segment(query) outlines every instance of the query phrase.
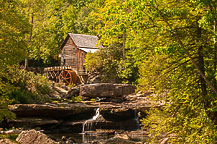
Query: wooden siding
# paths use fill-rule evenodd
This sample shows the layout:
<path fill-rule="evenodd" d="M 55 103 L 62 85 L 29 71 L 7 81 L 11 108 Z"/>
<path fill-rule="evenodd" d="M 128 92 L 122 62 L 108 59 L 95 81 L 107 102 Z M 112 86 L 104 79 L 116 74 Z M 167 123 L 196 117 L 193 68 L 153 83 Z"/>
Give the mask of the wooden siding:
<path fill-rule="evenodd" d="M 82 72 L 85 71 L 84 66 L 84 61 L 86 53 L 82 50 L 78 49 L 77 47 L 71 38 L 69 37 L 67 41 L 62 50 L 61 61 L 61 66 L 70 66 L 78 71 Z"/>

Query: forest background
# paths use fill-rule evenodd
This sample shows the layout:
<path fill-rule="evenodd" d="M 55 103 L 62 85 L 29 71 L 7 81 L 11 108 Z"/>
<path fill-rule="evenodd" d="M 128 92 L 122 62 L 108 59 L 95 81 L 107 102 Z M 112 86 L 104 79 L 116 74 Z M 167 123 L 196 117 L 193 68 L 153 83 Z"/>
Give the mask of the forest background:
<path fill-rule="evenodd" d="M 97 35 L 104 47 L 96 53 L 87 55 L 86 62 L 86 67 L 88 71 L 99 73 L 105 82 L 112 80 L 116 82 L 130 83 L 136 85 L 139 91 L 146 93 L 156 93 L 150 98 L 154 101 L 163 101 L 166 103 L 163 109 L 154 109 L 150 110 L 148 116 L 143 120 L 146 130 L 150 132 L 151 140 L 154 143 L 162 133 L 166 133 L 171 139 L 169 141 L 179 143 L 216 143 L 217 139 L 217 89 L 217 74 L 216 70 L 217 62 L 217 51 L 216 40 L 217 36 L 216 27 L 217 12 L 216 14 L 217 0 L 160 0 L 0 0 L 0 96 L 0 120 L 14 118 L 14 115 L 7 110 L 7 105 L 16 101 L 15 95 L 19 95 L 23 86 L 27 89 L 21 93 L 28 95 L 27 91 L 43 97 L 44 94 L 49 92 L 45 82 L 32 82 L 31 79 L 40 79 L 42 77 L 29 74 L 30 79 L 26 80 L 27 72 L 21 71 L 17 71 L 16 67 L 21 64 L 26 65 L 40 67 L 59 65 L 58 61 L 59 47 L 69 31 L 73 33 Z M 26 85 L 32 85 L 32 83 L 36 85 L 36 89 L 30 88 L 26 88 Z M 44 88 L 38 91 L 37 87 Z"/>

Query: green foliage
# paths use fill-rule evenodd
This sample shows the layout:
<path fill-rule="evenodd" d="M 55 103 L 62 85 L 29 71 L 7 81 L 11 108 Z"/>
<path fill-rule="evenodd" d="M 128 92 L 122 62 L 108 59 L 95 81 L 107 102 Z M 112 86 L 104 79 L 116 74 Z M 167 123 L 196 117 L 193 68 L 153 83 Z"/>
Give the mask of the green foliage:
<path fill-rule="evenodd" d="M 143 64 L 140 69 L 139 89 L 145 92 L 150 91 L 156 93 L 149 98 L 157 102 L 166 102 L 162 110 L 154 109 L 150 111 L 147 119 L 144 119 L 144 122 L 151 135 L 151 142 L 154 143 L 158 142 L 162 135 L 166 133 L 169 138 L 169 142 L 178 143 L 216 143 L 216 130 L 215 113 L 216 103 L 210 99 L 217 99 L 213 92 L 195 68 L 195 64 L 192 64 L 192 59 L 195 61 L 201 71 L 212 81 L 216 81 L 212 74 L 213 62 L 211 65 L 210 61 L 215 61 L 213 54 L 208 52 L 213 50 L 210 30 L 212 26 L 208 25 L 204 29 L 200 24 L 201 19 L 206 12 L 204 11 L 205 7 L 200 7 L 200 10 L 195 3 L 176 2 L 172 2 L 168 5 L 168 1 L 155 1 L 152 3 L 144 2 L 147 6 L 145 10 L 152 16 L 152 21 L 157 27 L 149 30 L 159 37 L 150 37 L 154 35 L 147 35 L 150 41 L 159 43 L 149 45 L 154 48 L 145 52 L 150 54 L 146 59 L 143 60 Z M 187 55 L 185 51 L 189 52 Z"/>
<path fill-rule="evenodd" d="M 89 53 L 87 54 L 86 58 L 86 62 L 85 64 L 87 71 L 100 73 L 101 77 L 101 79 L 105 82 L 120 81 L 118 76 L 117 74 L 119 70 L 119 62 L 117 58 L 120 53 L 119 52 L 116 48 L 103 48 L 105 49 L 101 49 L 93 54 Z"/>
<path fill-rule="evenodd" d="M 14 88 L 14 86 L 9 82 L 13 79 L 8 75 L 8 67 L 15 64 L 19 62 L 24 58 L 26 53 L 25 48 L 26 47 L 25 34 L 29 31 L 30 27 L 30 26 L 25 15 L 21 14 L 18 9 L 19 5 L 19 1 L 15 0 L 2 0 L 4 1 L 0 1 L 0 12 L 1 10 L 0 19 L 0 26 L 1 24 L 0 31 L 0 54 L 1 52 L 0 59 L 0 122 L 3 120 L 11 119 L 15 118 L 15 115 L 8 110 L 7 105 L 12 102 L 11 101 L 8 96 Z"/>
<path fill-rule="evenodd" d="M 22 69 L 11 69 L 10 74 L 11 75 L 13 80 L 12 83 L 16 88 L 11 92 L 10 97 L 13 101 L 14 99 L 14 103 L 38 103 L 45 102 L 49 101 L 49 94 L 51 91 L 49 86 L 51 85 L 47 79 L 39 74 L 37 74 L 37 75 L 32 72 L 27 72 L 26 70 Z"/>
<path fill-rule="evenodd" d="M 148 112 L 148 117 L 143 120 L 146 129 L 148 129 L 150 134 L 152 143 L 156 143 L 165 135 L 170 138 L 169 142 L 178 143 L 214 143 L 217 138 L 215 134 L 217 130 L 215 125 L 209 117 L 204 107 L 203 100 L 203 96 L 201 95 L 200 86 L 197 80 L 199 76 L 193 69 L 189 61 L 180 61 L 176 64 L 168 56 L 164 55 L 155 55 L 154 57 L 150 57 L 150 59 L 146 60 L 140 70 L 141 77 L 139 80 L 139 86 L 140 90 L 146 91 L 150 91 L 156 93 L 149 98 L 157 103 L 160 102 L 166 102 L 161 110 L 152 108 L 152 110 Z"/>
<path fill-rule="evenodd" d="M 51 62 L 52 59 L 58 59 L 57 55 L 61 52 L 59 48 L 68 33 L 68 32 L 75 33 L 89 33 L 87 22 L 85 19 L 91 8 L 88 7 L 89 3 L 93 2 L 89 0 L 81 1 L 73 0 L 67 1 L 69 0 L 20 0 L 20 5 L 19 10 L 28 18 L 30 25 L 31 23 L 30 31 L 28 35 L 26 35 L 25 40 L 29 42 L 26 48 L 27 53 L 26 58 L 38 61 L 42 61 L 45 65 Z"/>
<path fill-rule="evenodd" d="M 18 137 L 18 134 L 9 134 L 3 135 L 5 134 L 0 134 L 0 139 L 9 139 L 15 142 L 16 142 L 16 138 Z"/>
<path fill-rule="evenodd" d="M 104 47 L 94 54 L 88 54 L 86 58 L 86 67 L 88 71 L 99 72 L 105 81 L 112 81 L 138 84 L 138 90 L 145 92 L 149 91 L 154 93 L 150 98 L 156 103 L 160 101 L 165 103 L 164 107 L 160 110 L 154 109 L 150 111 L 147 119 L 144 119 L 144 123 L 149 131 L 151 136 L 152 143 L 156 143 L 161 137 L 162 132 L 170 137 L 169 141 L 175 143 L 216 143 L 216 127 L 217 103 L 215 91 L 217 85 L 216 72 L 217 63 L 216 44 L 216 30 L 213 29 L 217 18 L 216 11 L 216 0 L 211 1 L 201 0 L 182 1 L 164 0 L 128 0 L 124 1 L 116 0 L 47 0 L 32 0 L 28 1 L 24 0 L 5 0 L 0 2 L 1 13 L 0 44 L 0 100 L 2 116 L 0 120 L 14 118 L 14 115 L 7 111 L 7 105 L 13 101 L 26 103 L 46 101 L 43 96 L 49 93 L 48 83 L 43 77 L 26 72 L 21 70 L 9 71 L 9 67 L 20 62 L 26 57 L 40 61 L 41 59 L 45 62 L 51 61 L 50 57 L 56 57 L 60 45 L 68 32 L 92 34 L 99 36 Z M 80 101 L 80 97 L 73 97 L 72 101 Z"/>
<path fill-rule="evenodd" d="M 189 106 L 183 108 L 183 110 L 188 110 L 185 112 L 183 111 L 179 113 L 174 115 L 174 114 L 169 113 L 169 111 L 163 111 L 156 109 L 151 110 L 147 118 L 142 120 L 145 126 L 149 130 L 151 143 L 156 143 L 162 138 L 166 135 L 166 137 L 170 138 L 169 142 L 178 143 L 215 143 L 216 141 L 216 128 L 207 116 L 205 112 L 206 111 L 201 111 L 201 108 L 195 108 L 195 106 L 192 110 L 192 106 L 187 105 Z M 189 113 L 186 113 L 190 111 L 191 116 L 189 118 Z M 168 107 L 166 106 L 166 108 L 170 108 Z"/>
<path fill-rule="evenodd" d="M 7 105 L 6 104 L 2 105 L 1 103 L 0 114 L 0 123 L 4 120 L 15 119 L 15 117 L 16 117 L 14 113 L 13 113 L 7 109 Z"/>
<path fill-rule="evenodd" d="M 71 100 L 69 101 L 72 102 L 81 102 L 82 101 L 82 97 L 80 96 L 73 96 Z"/>
<path fill-rule="evenodd" d="M 121 1 L 106 1 L 100 6 L 96 7 L 94 11 L 90 13 L 89 18 L 95 18 L 95 23 L 94 23 L 96 31 L 100 36 L 101 42 L 104 46 L 99 52 L 91 56 L 87 56 L 86 62 L 86 66 L 88 70 L 94 69 L 96 71 L 103 74 L 103 78 L 106 80 L 113 80 L 117 82 L 120 82 L 137 84 L 137 80 L 139 76 L 138 73 L 138 68 L 141 64 L 144 57 L 144 52 L 143 47 L 140 47 L 145 44 L 141 42 L 138 37 L 142 37 L 137 29 L 138 34 L 132 30 L 132 26 L 130 24 L 132 18 L 130 16 L 130 8 L 127 7 L 127 2 Z"/>
<path fill-rule="evenodd" d="M 216 143 L 216 97 L 209 83 L 203 79 L 209 79 L 212 85 L 216 85 L 216 74 L 216 45 L 212 38 L 216 38 L 216 33 L 213 29 L 213 24 L 216 19 L 216 1 L 183 1 L 161 0 L 133 0 L 121 1 L 115 0 L 111 1 L 107 0 L 103 6 L 98 8 L 90 14 L 97 20 L 97 32 L 100 34 L 101 40 L 105 47 L 94 55 L 87 56 L 87 65 L 88 69 L 99 70 L 103 73 L 107 73 L 106 69 L 112 69 L 116 76 L 120 79 L 125 82 L 138 82 L 138 90 L 156 93 L 150 97 L 156 103 L 160 101 L 166 103 L 162 110 L 154 110 L 150 111 L 148 118 L 144 121 L 152 137 L 152 142 L 157 143 L 156 139 L 163 133 L 168 133 L 171 142 L 178 143 Z M 111 54 L 115 47 L 120 53 L 118 58 Z M 123 47 L 125 48 L 125 58 L 121 55 Z M 140 77 L 137 81 L 138 76 L 137 73 L 139 69 Z M 107 75 L 112 74 L 108 70 Z M 106 62 L 110 60 L 112 64 Z M 112 56 L 106 56 L 107 53 Z M 126 36 L 124 41 L 123 35 Z"/>

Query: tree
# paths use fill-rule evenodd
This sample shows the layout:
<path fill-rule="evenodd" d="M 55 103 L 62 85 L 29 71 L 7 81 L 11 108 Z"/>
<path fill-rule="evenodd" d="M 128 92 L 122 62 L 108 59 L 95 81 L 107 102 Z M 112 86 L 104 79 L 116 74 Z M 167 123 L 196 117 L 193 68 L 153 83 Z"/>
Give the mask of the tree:
<path fill-rule="evenodd" d="M 1 12 L 0 17 L 1 18 L 0 25 L 1 25 L 0 32 L 0 54 L 1 52 L 0 59 L 0 122 L 5 119 L 14 118 L 15 115 L 10 112 L 7 108 L 7 104 L 10 102 L 8 98 L 8 94 L 12 91 L 14 87 L 10 84 L 10 81 L 13 81 L 9 75 L 8 74 L 8 68 L 18 63 L 25 58 L 26 51 L 25 47 L 26 47 L 25 35 L 29 32 L 30 27 L 26 17 L 23 15 L 19 13 L 19 1 L 15 0 L 4 0 L 0 2 L 0 8 Z"/>
<path fill-rule="evenodd" d="M 140 70 L 140 77 L 138 87 L 145 92 L 150 91 L 156 94 L 149 98 L 157 101 L 162 100 L 166 103 L 162 111 L 156 109 L 150 112 L 149 117 L 145 121 L 153 136 L 153 142 L 163 132 L 167 132 L 171 137 L 170 141 L 181 142 L 187 142 L 210 143 L 215 142 L 216 138 L 216 91 L 215 84 L 216 78 L 215 74 L 216 48 L 215 37 L 216 39 L 215 24 L 215 8 L 216 1 L 187 1 L 157 0 L 131 0 L 123 1 L 116 0 L 112 1 L 106 1 L 105 7 L 99 9 L 95 15 L 95 17 L 102 21 L 101 29 L 99 32 L 105 44 L 113 45 L 117 42 L 122 43 L 120 36 L 126 32 L 126 39 L 125 43 L 126 55 L 130 56 L 124 62 L 133 60 L 139 64 L 137 66 Z M 126 71 L 130 72 L 132 68 Z M 135 54 L 132 58 L 132 54 Z"/>
<path fill-rule="evenodd" d="M 211 26 L 207 24 L 205 28 L 200 25 L 205 22 L 204 20 L 207 16 L 206 6 L 196 2 L 189 2 L 181 1 L 177 2 L 169 1 L 152 1 L 148 2 L 144 1 L 149 16 L 151 16 L 151 20 L 155 25 L 156 35 L 159 35 L 160 40 L 154 39 L 160 44 L 156 47 L 162 56 L 165 55 L 163 58 L 159 57 L 158 63 L 154 63 L 157 60 L 149 62 L 153 65 L 152 73 L 157 79 L 150 78 L 152 79 L 147 78 L 148 74 L 147 66 L 143 65 L 140 71 L 142 76 L 140 82 L 141 88 L 151 84 L 153 90 L 156 92 L 161 92 L 167 90 L 169 91 L 168 96 L 162 97 L 156 96 L 157 100 L 162 99 L 169 102 L 165 106 L 163 112 L 155 110 L 150 115 L 148 125 L 152 121 L 153 125 L 151 127 L 156 127 L 155 131 L 152 131 L 155 136 L 161 133 L 155 133 L 161 131 L 166 131 L 170 134 L 174 133 L 178 135 L 175 139 L 176 142 L 195 142 L 212 143 L 217 139 L 213 133 L 217 132 L 213 125 L 216 125 L 216 92 L 215 88 L 211 82 L 215 81 L 215 77 L 210 75 L 214 71 L 209 67 L 214 67 L 208 62 L 213 60 L 212 53 L 208 53 L 213 50 L 209 38 L 213 36 L 209 32 Z M 158 126 L 153 126 L 157 123 Z M 205 123 L 205 126 L 200 124 Z M 145 79 L 149 79 L 144 82 Z"/>
<path fill-rule="evenodd" d="M 81 26 L 85 18 L 82 18 L 79 16 L 86 12 L 82 11 L 86 9 L 86 11 L 90 11 L 90 8 L 88 8 L 88 5 L 93 2 L 89 0 L 82 1 L 72 0 L 27 0 L 22 0 L 21 4 L 20 9 L 29 19 L 29 23 L 31 23 L 31 30 L 26 38 L 28 40 L 28 44 L 27 49 L 28 53 L 26 56 L 26 68 L 27 66 L 27 59 L 37 61 L 43 61 L 44 64 L 50 63 L 53 58 L 57 59 L 57 55 L 59 54 L 60 50 L 59 48 L 63 41 L 66 36 L 69 32 L 74 33 L 88 33 L 87 25 Z"/>

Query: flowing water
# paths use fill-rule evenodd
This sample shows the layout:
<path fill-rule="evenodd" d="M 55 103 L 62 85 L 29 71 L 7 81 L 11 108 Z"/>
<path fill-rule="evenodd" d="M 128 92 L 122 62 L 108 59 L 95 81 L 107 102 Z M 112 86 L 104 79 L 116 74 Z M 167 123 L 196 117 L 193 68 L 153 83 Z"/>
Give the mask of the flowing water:
<path fill-rule="evenodd" d="M 115 133 L 105 133 L 98 131 L 96 131 L 96 123 L 99 119 L 100 115 L 100 108 L 97 108 L 94 116 L 90 119 L 84 121 L 82 125 L 82 133 L 68 133 L 60 134 L 62 133 L 56 134 L 50 134 L 55 138 L 57 138 L 61 140 L 62 136 L 69 138 L 71 138 L 77 143 L 91 143 L 89 142 L 104 140 L 114 137 Z M 127 123 L 129 124 L 129 127 L 133 127 L 133 131 L 135 131 L 135 134 L 131 134 L 131 138 L 130 140 L 137 142 L 145 142 L 145 136 L 141 136 L 138 132 L 141 131 L 140 128 L 140 124 L 139 120 L 138 113 L 137 111 L 134 111 L 134 116 L 131 122 Z M 121 125 L 120 128 L 126 126 L 125 123 L 122 127 Z M 122 125 L 122 123 L 119 124 Z M 107 130 L 105 129 L 104 129 L 105 131 Z M 118 128 L 117 131 L 118 133 Z M 109 131 L 108 129 L 107 132 Z M 98 124 L 100 124 L 99 122 Z"/>
<path fill-rule="evenodd" d="M 100 113 L 99 109 L 100 111 L 100 108 L 97 108 L 96 113 L 93 117 L 94 118 L 92 118 L 88 120 L 87 120 L 83 123 L 82 134 L 85 134 L 85 129 L 87 126 L 88 130 L 92 130 L 92 125 L 95 120 L 99 117 Z"/>
<path fill-rule="evenodd" d="M 138 114 L 138 113 L 135 109 L 134 114 L 134 119 L 136 123 L 136 130 L 140 130 L 140 124 Z"/>

